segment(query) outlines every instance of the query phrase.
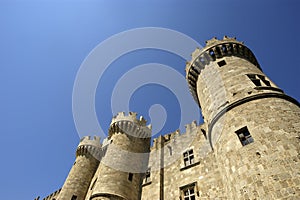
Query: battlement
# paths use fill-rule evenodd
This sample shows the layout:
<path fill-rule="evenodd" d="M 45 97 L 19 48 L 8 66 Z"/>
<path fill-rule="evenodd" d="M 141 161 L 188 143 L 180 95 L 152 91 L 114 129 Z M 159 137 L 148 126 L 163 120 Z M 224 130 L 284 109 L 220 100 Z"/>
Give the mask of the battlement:
<path fill-rule="evenodd" d="M 191 124 L 186 124 L 185 126 L 186 132 L 187 134 L 193 132 L 191 131 L 195 131 L 193 130 L 197 128 L 197 123 L 195 120 L 190 123 Z"/>
<path fill-rule="evenodd" d="M 137 113 L 135 112 L 129 112 L 127 116 L 124 112 L 119 112 L 117 115 L 112 118 L 112 121 L 109 130 L 109 134 L 108 138 L 110 138 L 114 133 L 121 132 L 130 135 L 134 137 L 143 138 L 147 138 L 151 137 L 151 133 L 152 127 L 151 125 L 146 125 L 146 121 L 142 115 L 138 120 L 137 117 Z"/>
<path fill-rule="evenodd" d="M 206 45 L 206 47 L 216 45 L 220 43 L 221 42 L 236 42 L 242 44 L 244 43 L 242 42 L 240 42 L 236 40 L 236 37 L 229 37 L 225 35 L 223 38 L 223 40 L 218 40 L 217 37 L 213 37 L 212 39 L 208 40 L 205 41 Z"/>
<path fill-rule="evenodd" d="M 88 136 L 82 137 L 76 151 L 76 157 L 80 155 L 91 155 L 96 158 L 99 159 L 100 157 L 99 158 L 101 151 L 99 150 L 101 150 L 100 137 L 98 136 L 92 136 L 94 137 Z"/>
<path fill-rule="evenodd" d="M 164 143 L 166 143 L 172 140 L 174 140 L 178 138 L 183 135 L 188 135 L 193 133 L 198 126 L 197 125 L 196 121 L 195 120 L 190 123 L 191 124 L 186 124 L 185 127 L 185 132 L 181 134 L 179 129 L 178 129 L 175 131 L 168 134 L 162 135 L 161 134 L 158 138 L 154 138 L 153 141 L 153 148 L 155 148 L 159 146 L 164 145 Z"/>
<path fill-rule="evenodd" d="M 51 194 L 44 198 L 42 199 L 45 200 L 49 200 L 56 199 L 58 196 L 61 190 L 61 188 L 57 190 Z M 37 200 L 39 199 L 38 197 Z"/>
<path fill-rule="evenodd" d="M 201 53 L 207 49 L 211 48 L 211 47 L 220 45 L 222 44 L 227 44 L 232 43 L 237 44 L 244 45 L 244 42 L 238 41 L 237 42 L 236 37 L 232 37 L 224 36 L 222 40 L 218 40 L 217 37 L 213 37 L 212 39 L 205 41 L 206 46 L 205 47 L 201 49 L 198 46 L 191 55 L 192 56 L 192 60 L 196 59 Z M 226 49 L 226 45 L 222 48 L 221 47 L 221 51 Z M 210 56 L 211 54 L 213 54 L 208 52 Z M 217 53 L 219 53 L 218 51 Z"/>
<path fill-rule="evenodd" d="M 108 131 L 108 135 L 101 146 L 99 137 L 82 137 L 76 151 L 76 159 L 62 188 L 42 200 L 64 199 L 68 200 L 75 199 L 81 200 L 118 199 L 138 200 L 159 199 L 284 199 L 299 197 L 299 162 L 300 105 L 296 100 L 286 95 L 278 88 L 273 87 L 273 83 L 263 73 L 254 55 L 245 45 L 234 38 L 224 36 L 224 39 L 211 38 L 203 48 L 198 48 L 193 52 L 191 61 L 186 63 L 186 77 L 191 92 L 197 103 L 201 102 L 201 110 L 204 122 L 199 124 L 195 121 L 185 125 L 185 130 L 179 130 L 159 136 L 154 139 L 151 147 L 151 125 L 147 125 L 147 121 L 133 112 L 126 113 L 122 112 L 113 117 Z"/>
<path fill-rule="evenodd" d="M 83 145 L 90 145 L 99 146 L 101 147 L 100 141 L 100 137 L 98 136 L 92 136 L 94 137 L 89 136 L 85 136 L 83 137 L 82 137 L 78 146 Z"/>
<path fill-rule="evenodd" d="M 196 91 L 198 77 L 203 69 L 212 62 L 225 57 L 235 56 L 247 60 L 257 67 L 257 68 L 261 70 L 260 66 L 254 55 L 250 49 L 245 46 L 243 42 L 237 41 L 235 37 L 231 38 L 225 35 L 222 40 L 219 40 L 215 37 L 211 39 L 206 41 L 206 45 L 203 49 L 198 48 L 191 54 L 192 58 L 190 62 L 186 62 L 186 78 L 188 82 L 189 89 L 195 101 L 200 105 L 197 94 L 197 89 Z"/>
<path fill-rule="evenodd" d="M 120 113 L 116 113 L 118 114 L 112 118 L 111 125 L 116 122 L 121 121 L 131 121 L 142 126 L 146 126 L 146 122 L 148 122 L 143 118 L 145 117 L 141 116 L 139 117 L 141 118 L 137 119 L 137 113 L 135 112 L 129 112 L 127 116 L 125 113 L 126 112 L 118 112 Z"/>

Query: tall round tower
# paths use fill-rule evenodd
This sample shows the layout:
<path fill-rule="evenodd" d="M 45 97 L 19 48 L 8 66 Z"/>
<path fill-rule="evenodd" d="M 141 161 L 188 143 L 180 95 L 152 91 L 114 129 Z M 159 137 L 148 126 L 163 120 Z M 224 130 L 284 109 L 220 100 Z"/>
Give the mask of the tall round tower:
<path fill-rule="evenodd" d="M 77 148 L 76 153 L 76 159 L 74 164 L 60 192 L 58 199 L 61 200 L 82 200 L 85 198 L 88 188 L 93 177 L 96 171 L 99 164 L 99 161 L 101 157 L 101 149 L 100 138 L 96 136 L 92 139 L 88 136 L 82 138 Z"/>
<path fill-rule="evenodd" d="M 300 105 L 296 100 L 288 96 L 269 79 L 262 71 L 253 53 L 242 42 L 238 42 L 235 38 L 225 37 L 221 40 L 214 38 L 206 42 L 206 46 L 202 49 L 197 49 L 193 52 L 191 62 L 187 62 L 186 76 L 192 95 L 201 108 L 205 123 L 208 129 L 208 137 L 216 158 L 217 163 L 222 172 L 222 176 L 227 193 L 229 199 L 257 198 L 272 199 L 292 196 L 293 197 L 299 196 L 300 169 L 299 158 L 300 147 L 299 143 L 300 127 Z"/>
<path fill-rule="evenodd" d="M 127 115 L 121 112 L 112 119 L 107 140 L 103 145 L 103 150 L 104 154 L 94 178 L 94 182 L 90 189 L 92 190 L 89 200 L 140 200 L 141 188 L 142 179 L 147 169 L 150 149 L 151 126 L 146 126 L 146 120 L 141 116 L 139 120 L 136 113 L 131 112 Z"/>

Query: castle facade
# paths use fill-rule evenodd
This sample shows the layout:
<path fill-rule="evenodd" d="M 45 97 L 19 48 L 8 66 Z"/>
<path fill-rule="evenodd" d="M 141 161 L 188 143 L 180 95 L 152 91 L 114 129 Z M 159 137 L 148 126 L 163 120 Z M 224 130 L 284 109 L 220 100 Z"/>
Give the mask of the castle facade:
<path fill-rule="evenodd" d="M 300 199 L 300 104 L 294 99 L 287 95 L 264 74 L 252 51 L 241 42 L 226 36 L 221 40 L 214 38 L 206 42 L 206 46 L 193 52 L 191 61 L 186 64 L 186 78 L 192 95 L 201 109 L 204 120 L 203 124 L 197 125 L 196 122 L 186 125 L 186 132 L 182 134 L 178 131 L 160 136 L 151 143 L 151 126 L 147 126 L 144 118 L 137 119 L 137 113 L 120 113 L 112 119 L 107 137 L 101 145 L 99 137 L 86 137 L 82 138 L 76 151 L 76 159 L 62 188 L 44 198 L 44 200 L 188 200 L 211 199 Z"/>

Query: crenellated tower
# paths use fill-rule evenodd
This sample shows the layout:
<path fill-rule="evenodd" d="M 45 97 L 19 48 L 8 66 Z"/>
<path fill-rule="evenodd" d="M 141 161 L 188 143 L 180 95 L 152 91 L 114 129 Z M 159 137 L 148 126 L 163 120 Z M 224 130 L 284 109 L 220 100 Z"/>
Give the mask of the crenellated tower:
<path fill-rule="evenodd" d="M 226 186 L 227 195 L 228 199 L 257 198 L 271 199 L 284 197 L 284 193 L 296 197 L 297 185 L 300 180 L 299 169 L 299 153 L 300 111 L 298 102 L 287 95 L 264 74 L 253 53 L 241 42 L 225 36 L 222 40 L 214 38 L 206 42 L 206 46 L 202 49 L 197 49 L 193 52 L 191 61 L 186 64 L 186 76 L 191 93 L 201 109 L 208 132 L 208 138 L 219 166 L 223 170 L 222 175 L 223 181 Z M 278 189 L 280 196 L 273 196 Z"/>
<path fill-rule="evenodd" d="M 76 152 L 76 160 L 62 188 L 47 196 L 44 200 L 52 199 L 65 200 L 141 200 L 158 199 L 162 200 L 179 199 L 299 199 L 300 164 L 300 105 L 298 101 L 287 95 L 264 74 L 252 51 L 241 42 L 226 36 L 220 40 L 216 38 L 206 41 L 206 46 L 201 49 L 196 49 L 192 54 L 192 60 L 186 64 L 186 78 L 193 97 L 201 109 L 204 119 L 204 123 L 199 125 L 194 121 L 186 126 L 186 131 L 182 134 L 177 130 L 169 134 L 161 134 L 158 138 L 154 138 L 152 147 L 150 149 L 151 127 L 146 125 L 146 121 L 143 117 L 137 118 L 137 114 L 133 112 L 126 114 L 122 112 L 113 117 L 108 131 L 108 135 L 101 146 L 99 137 L 86 137 L 82 138 Z"/>
<path fill-rule="evenodd" d="M 76 159 L 74 164 L 71 169 L 67 178 L 59 194 L 58 199 L 61 200 L 75 200 L 84 199 L 88 190 L 91 181 L 96 171 L 99 164 L 99 160 L 101 159 L 101 149 L 100 138 L 96 136 L 92 138 L 88 136 L 82 138 L 77 148 L 76 153 Z"/>
<path fill-rule="evenodd" d="M 140 199 L 142 178 L 147 170 L 150 150 L 151 126 L 146 126 L 146 121 L 142 116 L 137 120 L 137 113 L 131 112 L 127 115 L 122 112 L 117 114 L 112 120 L 109 130 L 109 134 L 107 139 L 103 146 L 104 156 L 92 181 L 90 196 L 88 199 L 93 200 L 136 200 Z"/>

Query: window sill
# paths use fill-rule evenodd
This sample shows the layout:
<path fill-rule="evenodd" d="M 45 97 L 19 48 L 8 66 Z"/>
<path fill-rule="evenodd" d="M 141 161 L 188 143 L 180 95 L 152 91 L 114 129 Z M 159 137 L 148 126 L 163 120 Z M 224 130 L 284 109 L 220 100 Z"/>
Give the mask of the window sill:
<path fill-rule="evenodd" d="M 149 185 L 153 182 L 151 181 L 149 181 L 143 184 L 142 183 L 142 187 Z"/>
<path fill-rule="evenodd" d="M 253 89 L 260 90 L 271 90 L 283 93 L 284 92 L 280 89 L 275 87 L 269 86 L 258 86 Z"/>
<path fill-rule="evenodd" d="M 199 160 L 198 162 L 196 162 L 187 166 L 185 166 L 181 168 L 180 167 L 180 171 L 182 171 L 189 168 L 193 167 L 201 163 L 200 162 Z"/>

